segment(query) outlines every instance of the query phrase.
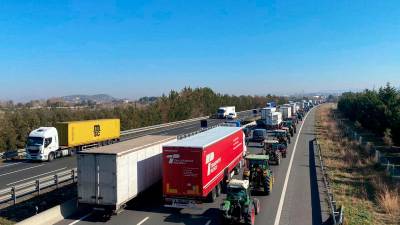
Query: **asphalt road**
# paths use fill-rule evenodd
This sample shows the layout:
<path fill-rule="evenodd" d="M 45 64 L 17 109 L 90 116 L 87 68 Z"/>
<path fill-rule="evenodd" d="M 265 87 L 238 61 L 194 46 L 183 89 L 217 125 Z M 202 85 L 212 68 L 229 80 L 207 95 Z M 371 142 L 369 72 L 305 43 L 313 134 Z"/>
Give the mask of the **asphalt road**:
<path fill-rule="evenodd" d="M 66 157 L 57 159 L 51 162 L 30 162 L 22 160 L 23 161 L 7 161 L 0 163 L 0 190 L 27 182 L 35 180 L 41 177 L 52 175 L 67 169 L 71 169 L 76 167 L 76 157 L 72 156 L 73 157 Z M 153 134 L 158 135 L 180 135 L 196 131 L 200 129 L 200 121 L 193 121 L 195 122 L 190 122 L 172 126 L 145 131 L 121 137 L 121 140 L 130 139 L 137 137 Z M 216 125 L 224 121 L 219 119 L 208 119 L 208 126 Z M 238 116 L 245 118 L 251 116 L 251 111 L 238 113 Z"/>
<path fill-rule="evenodd" d="M 314 110 L 309 113 L 302 128 L 298 124 L 298 134 L 294 137 L 292 142 L 289 146 L 289 152 L 287 157 L 281 161 L 281 166 L 271 166 L 276 179 L 277 180 L 270 196 L 255 196 L 260 200 L 261 206 L 261 212 L 256 218 L 256 225 L 320 225 L 326 220 L 328 216 L 324 202 L 324 195 L 322 185 L 319 179 L 317 155 L 314 151 Z M 106 218 L 89 211 L 82 211 L 70 218 L 57 223 L 57 225 L 72 225 L 76 224 L 83 225 L 101 224 L 120 225 L 130 224 L 135 225 L 182 224 L 193 225 L 214 225 L 221 224 L 219 218 L 219 205 L 223 200 L 224 196 L 219 197 L 215 203 L 202 204 L 202 209 L 176 209 L 166 208 L 162 206 L 161 189 L 160 185 L 156 186 L 131 202 L 128 205 L 121 213 L 110 218 Z M 259 153 L 262 149 L 250 143 L 248 150 L 252 153 Z"/>

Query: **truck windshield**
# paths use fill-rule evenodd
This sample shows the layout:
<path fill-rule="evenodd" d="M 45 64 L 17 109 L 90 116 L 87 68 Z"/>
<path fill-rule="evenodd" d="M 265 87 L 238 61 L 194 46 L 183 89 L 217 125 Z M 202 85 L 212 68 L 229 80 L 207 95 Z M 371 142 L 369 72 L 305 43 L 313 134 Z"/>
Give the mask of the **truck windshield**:
<path fill-rule="evenodd" d="M 221 114 L 226 112 L 225 111 L 224 109 L 220 109 L 216 112 Z"/>
<path fill-rule="evenodd" d="M 28 146 L 32 146 L 43 145 L 43 138 L 39 137 L 28 137 L 27 144 Z"/>

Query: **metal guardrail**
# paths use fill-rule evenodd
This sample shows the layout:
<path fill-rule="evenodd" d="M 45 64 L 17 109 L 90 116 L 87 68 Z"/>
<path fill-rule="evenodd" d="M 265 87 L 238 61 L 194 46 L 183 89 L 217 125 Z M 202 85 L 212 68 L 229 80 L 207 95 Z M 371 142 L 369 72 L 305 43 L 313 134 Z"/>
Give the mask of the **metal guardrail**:
<path fill-rule="evenodd" d="M 146 127 L 138 128 L 122 131 L 119 133 L 122 135 L 132 134 L 135 133 L 150 130 L 160 128 L 167 127 L 175 125 L 177 125 L 190 122 L 196 121 L 209 118 L 208 116 L 204 117 L 201 117 L 185 120 L 168 123 L 155 125 Z"/>
<path fill-rule="evenodd" d="M 343 206 L 339 207 L 337 207 L 332 190 L 330 185 L 329 178 L 327 174 L 326 169 L 324 165 L 324 160 L 322 154 L 321 147 L 317 140 L 316 140 L 319 158 L 321 171 L 323 176 L 324 185 L 327 191 L 329 208 L 330 208 L 330 214 L 333 221 L 333 225 L 341 225 L 343 224 L 344 212 L 344 208 Z"/>
<path fill-rule="evenodd" d="M 46 176 L 38 179 L 23 183 L 4 189 L 0 190 L 0 204 L 5 203 L 12 201 L 14 205 L 17 203 L 17 199 L 24 196 L 35 193 L 40 196 L 42 190 L 53 187 L 59 188 L 59 185 L 66 182 L 71 181 L 74 183 L 77 181 L 77 168 L 72 168 L 74 169 L 65 170 L 57 173 L 53 175 Z"/>

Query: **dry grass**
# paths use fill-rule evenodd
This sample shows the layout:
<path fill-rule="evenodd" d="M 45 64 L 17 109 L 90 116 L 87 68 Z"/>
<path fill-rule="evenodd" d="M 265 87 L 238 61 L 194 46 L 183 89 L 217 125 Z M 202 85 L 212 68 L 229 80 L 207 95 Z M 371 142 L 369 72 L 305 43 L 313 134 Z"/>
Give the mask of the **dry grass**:
<path fill-rule="evenodd" d="M 377 169 L 373 157 L 369 155 L 369 146 L 361 148 L 358 143 L 345 137 L 343 127 L 340 127 L 333 118 L 333 110 L 336 106 L 332 104 L 319 107 L 316 116 L 316 125 L 317 137 L 320 144 L 322 152 L 332 185 L 336 200 L 341 204 L 345 206 L 345 224 L 350 225 L 381 225 L 385 224 L 398 225 L 400 220 L 399 190 L 393 182 L 386 176 L 384 172 Z"/>
<path fill-rule="evenodd" d="M 377 198 L 376 200 L 379 206 L 388 214 L 394 217 L 399 216 L 400 212 L 400 200 L 398 190 L 391 191 L 387 186 L 383 186 L 382 190 L 378 193 Z"/>

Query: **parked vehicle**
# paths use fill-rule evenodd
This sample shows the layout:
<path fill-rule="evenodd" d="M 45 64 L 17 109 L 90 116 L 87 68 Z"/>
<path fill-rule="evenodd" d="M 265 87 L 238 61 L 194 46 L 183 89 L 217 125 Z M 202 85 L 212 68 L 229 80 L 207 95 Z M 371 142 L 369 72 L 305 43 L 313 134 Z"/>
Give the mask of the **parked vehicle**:
<path fill-rule="evenodd" d="M 273 174 L 272 176 L 272 171 L 269 166 L 269 155 L 258 155 L 252 154 L 246 156 L 246 164 L 247 168 L 244 169 L 243 176 L 243 180 L 249 180 L 250 190 L 258 192 L 263 192 L 265 195 L 269 195 L 272 190 L 274 179 Z"/>
<path fill-rule="evenodd" d="M 239 168 L 244 155 L 246 154 L 245 137 L 241 127 L 217 127 L 167 145 L 163 146 L 163 193 L 165 201 L 165 206 L 177 208 L 195 208 L 204 201 L 211 202 L 215 201 L 216 197 L 221 193 L 221 189 L 226 189 L 227 182 L 231 177 Z"/>
<path fill-rule="evenodd" d="M 100 120 L 74 121 L 70 122 L 63 122 L 57 123 L 55 127 L 41 127 L 32 131 L 27 138 L 26 148 L 26 159 L 31 160 L 46 161 L 51 161 L 56 158 L 70 155 L 87 147 L 104 145 L 119 141 L 120 135 L 120 119 L 102 119 Z"/>
<path fill-rule="evenodd" d="M 251 193 L 249 189 L 249 180 L 242 180 L 232 179 L 227 186 L 227 194 L 226 198 L 222 204 L 221 203 L 220 209 L 222 220 L 222 224 L 241 223 L 248 225 L 255 225 L 255 217 L 260 211 L 260 203 L 258 199 L 251 197 Z"/>
<path fill-rule="evenodd" d="M 220 107 L 217 112 L 217 117 L 222 119 L 227 118 L 228 118 L 228 116 L 232 118 L 236 118 L 237 116 L 235 109 L 235 106 L 226 106 L 224 107 Z"/>
<path fill-rule="evenodd" d="M 162 146 L 178 140 L 175 136 L 157 136 L 149 135 L 102 147 L 79 152 L 77 156 L 78 182 L 78 204 L 81 206 L 89 206 L 95 209 L 102 209 L 107 214 L 118 211 L 123 208 L 126 203 L 151 186 L 158 182 L 162 179 Z"/>

